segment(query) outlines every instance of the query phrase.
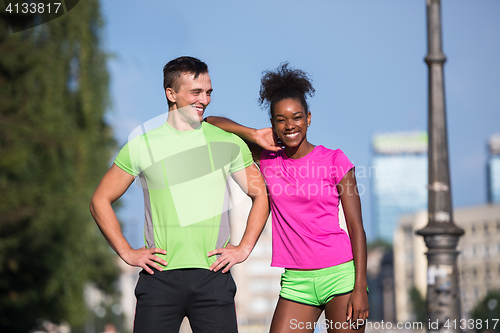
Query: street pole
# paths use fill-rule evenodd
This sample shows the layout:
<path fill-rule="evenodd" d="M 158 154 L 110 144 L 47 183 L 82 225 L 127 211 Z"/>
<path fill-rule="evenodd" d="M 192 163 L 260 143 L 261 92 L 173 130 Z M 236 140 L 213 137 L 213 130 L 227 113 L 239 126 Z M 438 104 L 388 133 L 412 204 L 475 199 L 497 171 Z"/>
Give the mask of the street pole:
<path fill-rule="evenodd" d="M 428 53 L 425 59 L 429 69 L 428 92 L 428 130 L 429 138 L 428 161 L 429 165 L 428 188 L 428 225 L 416 233 L 423 236 L 427 247 L 428 268 L 427 273 L 428 282 L 427 295 L 427 317 L 428 321 L 425 325 L 428 332 L 462 332 L 460 318 L 460 299 L 458 279 L 457 259 L 458 253 L 456 249 L 459 237 L 465 232 L 453 223 L 453 213 L 452 209 L 448 151 L 445 102 L 443 66 L 446 58 L 442 51 L 442 42 L 440 0 L 426 0 L 427 10 L 427 21 Z"/>

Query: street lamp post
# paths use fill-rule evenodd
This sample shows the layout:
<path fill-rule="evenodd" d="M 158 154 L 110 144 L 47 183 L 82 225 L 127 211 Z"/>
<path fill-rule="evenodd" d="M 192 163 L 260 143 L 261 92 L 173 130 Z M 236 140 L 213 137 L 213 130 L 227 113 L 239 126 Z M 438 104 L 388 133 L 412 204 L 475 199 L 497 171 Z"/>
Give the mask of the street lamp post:
<path fill-rule="evenodd" d="M 457 254 L 456 247 L 460 236 L 465 232 L 453 223 L 453 214 L 452 210 L 447 137 L 443 66 L 446 58 L 442 51 L 442 42 L 440 0 L 426 0 L 427 12 L 428 53 L 425 59 L 429 69 L 428 104 L 429 164 L 428 207 L 428 225 L 416 233 L 423 236 L 428 249 L 427 255 L 428 261 L 427 315 L 428 321 L 426 325 L 428 332 L 462 332 L 460 328 L 460 297 L 458 283 Z"/>

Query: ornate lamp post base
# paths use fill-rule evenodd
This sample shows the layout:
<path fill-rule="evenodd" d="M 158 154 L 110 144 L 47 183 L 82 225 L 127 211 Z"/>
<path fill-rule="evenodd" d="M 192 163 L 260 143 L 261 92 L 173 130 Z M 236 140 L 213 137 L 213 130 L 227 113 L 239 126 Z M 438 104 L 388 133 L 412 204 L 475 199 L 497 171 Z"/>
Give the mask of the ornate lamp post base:
<path fill-rule="evenodd" d="M 460 236 L 465 232 L 454 225 L 447 227 L 427 227 L 418 231 L 417 234 L 422 235 L 429 250 L 426 254 L 428 259 L 427 280 L 428 278 L 427 297 L 427 307 L 428 321 L 426 324 L 428 332 L 461 332 L 460 327 L 460 302 L 457 260 L 458 252 L 456 249 Z"/>

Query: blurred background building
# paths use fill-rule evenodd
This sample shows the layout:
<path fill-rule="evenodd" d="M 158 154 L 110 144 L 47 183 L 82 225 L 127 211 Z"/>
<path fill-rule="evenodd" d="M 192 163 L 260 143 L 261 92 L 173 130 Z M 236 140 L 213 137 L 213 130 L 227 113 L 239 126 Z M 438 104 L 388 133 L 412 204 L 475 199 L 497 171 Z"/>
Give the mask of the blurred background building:
<path fill-rule="evenodd" d="M 427 156 L 427 132 L 397 132 L 373 135 L 372 144 L 374 156 L 371 163 L 376 173 L 372 177 L 372 223 L 376 233 L 376 237 L 392 244 L 393 233 L 396 228 L 400 215 L 417 211 L 427 207 L 427 171 L 428 167 Z"/>
<path fill-rule="evenodd" d="M 488 148 L 489 154 L 487 177 L 488 177 L 488 201 L 491 203 L 500 203 L 500 134 L 496 134 L 490 137 Z"/>
<path fill-rule="evenodd" d="M 368 260 L 368 283 L 370 290 L 369 298 L 370 302 L 370 319 L 394 322 L 395 318 L 394 266 L 392 249 L 393 235 L 401 215 L 418 211 L 427 208 L 427 191 L 426 187 L 428 174 L 427 147 L 427 132 L 394 132 L 374 135 L 372 141 L 373 156 L 371 170 L 373 170 L 371 179 L 372 185 L 372 229 L 375 233 L 379 243 L 369 247 Z"/>
<path fill-rule="evenodd" d="M 500 289 L 500 205 L 480 205 L 476 206 L 454 209 L 454 223 L 466 231 L 458 246 L 460 253 L 458 260 L 458 266 L 460 274 L 460 283 L 462 318 L 469 319 L 473 308 L 485 297 L 488 291 Z M 394 265 L 396 308 L 396 321 L 408 321 L 417 320 L 416 313 L 419 309 L 411 308 L 415 303 L 411 296 L 413 287 L 417 289 L 421 295 L 425 297 L 428 283 L 432 283 L 433 277 L 441 273 L 437 271 L 428 271 L 425 253 L 427 249 L 422 237 L 415 235 L 415 230 L 422 228 L 427 224 L 427 211 L 422 211 L 417 213 L 403 216 L 395 233 L 394 242 Z"/>
<path fill-rule="evenodd" d="M 136 299 L 135 294 L 135 289 L 139 276 L 139 274 L 142 269 L 143 268 L 130 266 L 124 262 L 124 261 L 117 257 L 116 260 L 118 266 L 119 266 L 121 273 L 118 280 L 119 289 L 121 293 L 121 298 L 120 303 L 124 318 L 124 332 L 132 332 L 134 319 L 135 315 Z"/>

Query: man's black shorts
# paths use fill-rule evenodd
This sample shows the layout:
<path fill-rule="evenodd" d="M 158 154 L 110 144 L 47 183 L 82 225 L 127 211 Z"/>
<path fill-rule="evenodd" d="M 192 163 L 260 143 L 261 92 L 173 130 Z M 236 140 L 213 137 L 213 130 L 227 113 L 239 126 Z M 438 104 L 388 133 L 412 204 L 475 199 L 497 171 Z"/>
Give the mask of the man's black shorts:
<path fill-rule="evenodd" d="M 236 286 L 230 272 L 222 274 L 221 271 L 213 272 L 206 269 L 178 269 L 174 270 L 167 270 L 162 272 L 155 270 L 153 276 L 143 270 L 140 274 L 135 291 L 137 302 L 134 326 L 134 333 L 145 333 L 178 332 L 183 318 L 187 316 L 191 325 L 191 329 L 195 333 L 203 332 L 236 333 L 237 327 L 234 300 Z"/>

